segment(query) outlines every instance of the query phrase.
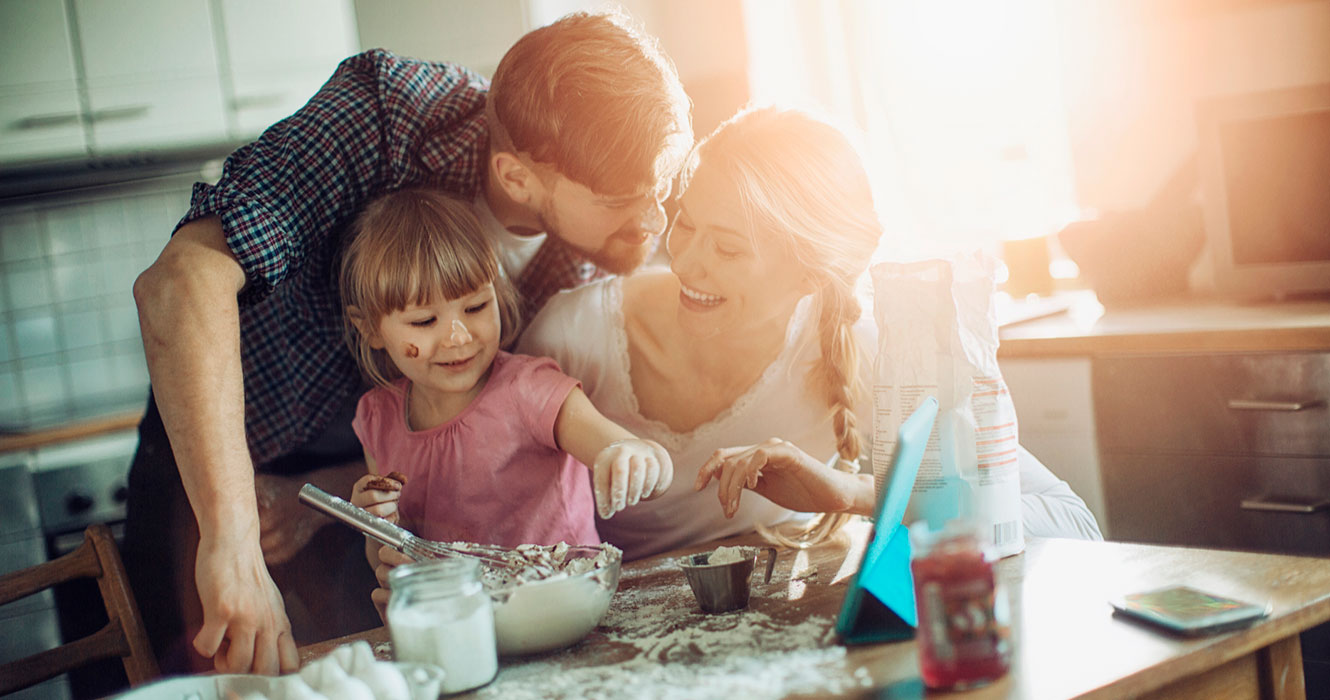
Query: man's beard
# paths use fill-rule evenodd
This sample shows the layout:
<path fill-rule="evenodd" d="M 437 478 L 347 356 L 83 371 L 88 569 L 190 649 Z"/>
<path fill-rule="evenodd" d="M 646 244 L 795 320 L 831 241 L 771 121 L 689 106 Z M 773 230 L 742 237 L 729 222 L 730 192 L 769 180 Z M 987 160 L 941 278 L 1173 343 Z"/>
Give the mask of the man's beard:
<path fill-rule="evenodd" d="M 560 225 L 557 216 L 548 205 L 539 212 L 540 224 L 547 235 L 555 237 L 585 257 L 599 268 L 614 275 L 626 275 L 639 268 L 654 251 L 659 236 L 655 234 L 649 235 L 640 243 L 636 242 L 641 232 L 635 227 L 615 232 L 608 237 L 599 249 L 589 250 L 571 242 L 560 233 Z"/>

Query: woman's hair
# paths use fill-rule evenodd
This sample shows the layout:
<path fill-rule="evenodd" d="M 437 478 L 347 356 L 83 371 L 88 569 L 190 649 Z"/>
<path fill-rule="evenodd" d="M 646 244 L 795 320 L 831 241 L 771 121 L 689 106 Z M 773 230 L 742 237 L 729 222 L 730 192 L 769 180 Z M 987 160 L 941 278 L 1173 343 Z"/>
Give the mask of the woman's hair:
<path fill-rule="evenodd" d="M 492 77 L 486 108 L 492 149 L 523 153 L 598 193 L 608 195 L 636 193 L 651 188 L 676 171 L 693 142 L 689 102 L 674 67 L 655 42 L 619 12 L 591 14 L 577 12 L 523 35 L 503 56 Z"/>
<path fill-rule="evenodd" d="M 822 358 L 808 371 L 808 385 L 828 403 L 840 458 L 843 465 L 860 457 L 864 449 L 853 408 L 866 391 L 859 376 L 859 352 L 851 329 L 863 311 L 855 295 L 856 283 L 866 270 L 882 233 L 868 177 L 859 154 L 844 133 L 828 123 L 798 111 L 768 107 L 745 109 L 725 122 L 695 148 L 683 173 L 684 188 L 699 164 L 737 184 L 742 210 L 758 251 L 775 243 L 793 253 L 815 286 L 815 314 Z M 826 538 L 837 530 L 849 516 L 824 514 L 795 540 L 764 530 L 768 538 L 789 546 L 804 546 Z"/>
<path fill-rule="evenodd" d="M 469 203 L 428 189 L 405 189 L 381 196 L 368 204 L 353 221 L 340 266 L 339 287 L 344 313 L 344 333 L 347 344 L 365 376 L 376 385 L 387 386 L 401 374 L 384 350 L 374 350 L 357 323 L 375 329 L 385 316 L 413 304 L 427 304 L 436 300 L 435 294 L 453 300 L 474 292 L 489 282 L 494 285 L 501 324 L 500 346 L 507 348 L 516 338 L 521 324 L 519 296 L 501 269 L 494 251 Z"/>

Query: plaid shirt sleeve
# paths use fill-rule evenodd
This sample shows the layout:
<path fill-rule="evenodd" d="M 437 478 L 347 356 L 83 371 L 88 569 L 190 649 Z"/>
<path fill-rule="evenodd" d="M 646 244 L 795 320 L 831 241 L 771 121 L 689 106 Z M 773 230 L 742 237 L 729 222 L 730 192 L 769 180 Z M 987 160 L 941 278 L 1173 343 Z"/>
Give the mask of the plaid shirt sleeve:
<path fill-rule="evenodd" d="M 380 49 L 347 58 L 317 94 L 300 110 L 266 130 L 258 140 L 235 151 L 226 161 L 221 179 L 214 185 L 196 184 L 190 209 L 179 224 L 209 215 L 219 216 L 228 245 L 249 278 L 244 300 L 251 303 L 267 295 L 305 261 L 313 247 L 322 246 L 367 201 L 381 192 L 414 184 L 433 184 L 464 197 L 475 197 L 482 151 L 473 145 L 484 142 L 483 104 L 488 85 L 484 79 L 458 66 L 403 59 Z"/>
<path fill-rule="evenodd" d="M 411 186 L 433 187 L 472 200 L 479 191 L 488 140 L 482 111 L 488 86 L 484 79 L 458 66 L 401 58 L 384 51 L 370 51 L 347 59 L 307 105 L 228 157 L 218 183 L 196 185 L 191 207 L 181 224 L 203 216 L 219 216 L 229 247 L 247 274 L 240 315 L 246 429 L 251 455 L 257 464 L 268 464 L 317 438 L 360 384 L 358 370 L 342 339 L 342 310 L 333 274 L 342 231 L 363 205 L 382 193 Z"/>

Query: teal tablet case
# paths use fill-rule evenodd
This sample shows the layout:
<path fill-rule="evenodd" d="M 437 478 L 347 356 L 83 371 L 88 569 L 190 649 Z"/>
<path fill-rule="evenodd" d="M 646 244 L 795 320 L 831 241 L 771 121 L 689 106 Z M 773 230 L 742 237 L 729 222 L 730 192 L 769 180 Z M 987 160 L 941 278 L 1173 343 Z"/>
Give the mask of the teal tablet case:
<path fill-rule="evenodd" d="M 880 642 L 913 638 L 917 620 L 912 576 L 910 568 L 910 547 L 907 529 L 901 524 L 938 410 L 938 401 L 928 396 L 900 426 L 887 487 L 883 489 L 876 506 L 874 531 L 857 572 L 852 578 L 835 626 L 837 634 L 847 644 Z"/>

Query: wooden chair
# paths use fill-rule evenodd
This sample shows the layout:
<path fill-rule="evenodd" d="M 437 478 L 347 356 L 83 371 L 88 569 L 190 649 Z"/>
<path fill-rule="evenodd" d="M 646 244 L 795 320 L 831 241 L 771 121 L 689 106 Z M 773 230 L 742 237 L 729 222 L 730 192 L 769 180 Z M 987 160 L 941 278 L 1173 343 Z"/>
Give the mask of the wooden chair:
<path fill-rule="evenodd" d="M 108 527 L 99 523 L 86 529 L 83 542 L 78 549 L 52 561 L 0 576 L 0 606 L 67 581 L 83 578 L 93 578 L 97 580 L 109 620 L 108 624 L 96 633 L 45 651 L 0 665 L 0 695 L 4 695 L 33 685 L 94 661 L 120 657 L 132 687 L 154 679 L 161 675 L 150 645 L 115 542 Z"/>

